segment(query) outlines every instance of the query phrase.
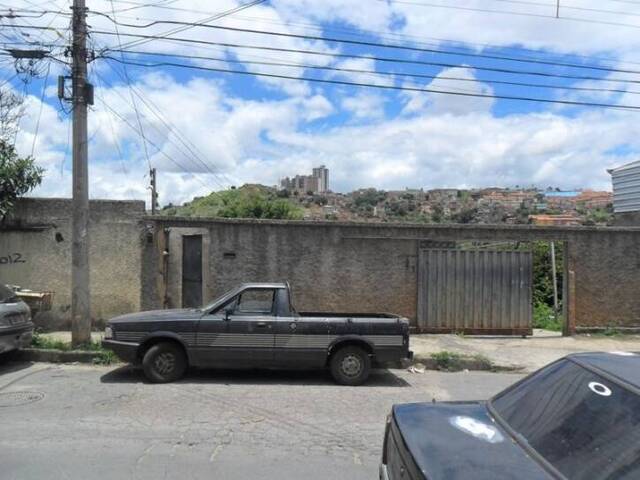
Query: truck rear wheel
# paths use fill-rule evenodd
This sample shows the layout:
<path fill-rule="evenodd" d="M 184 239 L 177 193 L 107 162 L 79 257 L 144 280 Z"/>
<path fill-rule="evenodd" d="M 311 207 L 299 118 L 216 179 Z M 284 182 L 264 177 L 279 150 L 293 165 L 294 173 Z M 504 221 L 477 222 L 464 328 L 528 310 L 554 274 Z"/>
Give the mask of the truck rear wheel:
<path fill-rule="evenodd" d="M 151 382 L 158 383 L 166 383 L 178 380 L 183 376 L 187 368 L 187 358 L 182 348 L 174 343 L 170 342 L 162 342 L 154 345 L 148 349 L 144 355 L 142 363 L 145 375 Z"/>
<path fill-rule="evenodd" d="M 371 361 L 368 353 L 360 347 L 356 346 L 346 346 L 338 350 L 331 356 L 330 363 L 330 370 L 335 381 L 340 384 L 353 386 L 363 384 L 367 379 L 369 375 L 371 366 Z"/>

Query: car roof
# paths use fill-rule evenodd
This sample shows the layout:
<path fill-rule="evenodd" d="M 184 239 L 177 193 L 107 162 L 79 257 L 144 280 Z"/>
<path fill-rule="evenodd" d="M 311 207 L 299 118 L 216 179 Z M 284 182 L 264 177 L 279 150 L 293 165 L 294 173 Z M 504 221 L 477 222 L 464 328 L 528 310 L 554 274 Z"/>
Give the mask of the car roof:
<path fill-rule="evenodd" d="M 617 352 L 599 352 L 579 353 L 568 355 L 566 358 L 575 362 L 587 368 L 591 367 L 606 374 L 613 376 L 626 383 L 640 390 L 640 352 L 628 352 L 621 351 Z"/>

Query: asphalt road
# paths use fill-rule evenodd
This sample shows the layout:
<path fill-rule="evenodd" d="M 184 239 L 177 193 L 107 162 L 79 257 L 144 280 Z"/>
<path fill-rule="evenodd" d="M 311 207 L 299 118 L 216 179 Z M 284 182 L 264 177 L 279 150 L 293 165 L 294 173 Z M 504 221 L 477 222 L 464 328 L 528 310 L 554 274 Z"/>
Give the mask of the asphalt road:
<path fill-rule="evenodd" d="M 402 370 L 378 370 L 366 386 L 358 387 L 336 386 L 325 372 L 204 371 L 192 373 L 180 383 L 161 385 L 146 384 L 141 372 L 127 367 L 109 367 L 4 363 L 0 368 L 0 479 L 226 479 L 350 479 L 376 479 L 386 414 L 394 403 L 487 398 L 521 377 L 513 374 L 428 372 L 424 374 L 412 374 Z"/>

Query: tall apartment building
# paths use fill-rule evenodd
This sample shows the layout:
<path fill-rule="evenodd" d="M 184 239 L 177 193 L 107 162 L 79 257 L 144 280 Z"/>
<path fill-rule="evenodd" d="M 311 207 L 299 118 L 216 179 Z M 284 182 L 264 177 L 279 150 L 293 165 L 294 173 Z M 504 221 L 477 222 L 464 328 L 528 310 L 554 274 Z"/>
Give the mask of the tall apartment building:
<path fill-rule="evenodd" d="M 329 189 L 328 184 L 329 186 L 329 171 L 324 164 L 319 167 L 312 169 L 312 177 L 317 178 L 318 180 L 318 193 L 326 193 Z"/>
<path fill-rule="evenodd" d="M 315 194 L 322 194 L 328 192 L 329 170 L 323 165 L 312 170 L 312 175 L 297 175 L 293 178 L 287 177 L 281 180 L 280 184 L 281 188 L 286 189 L 292 192 L 296 192 L 305 194 L 308 192 Z"/>

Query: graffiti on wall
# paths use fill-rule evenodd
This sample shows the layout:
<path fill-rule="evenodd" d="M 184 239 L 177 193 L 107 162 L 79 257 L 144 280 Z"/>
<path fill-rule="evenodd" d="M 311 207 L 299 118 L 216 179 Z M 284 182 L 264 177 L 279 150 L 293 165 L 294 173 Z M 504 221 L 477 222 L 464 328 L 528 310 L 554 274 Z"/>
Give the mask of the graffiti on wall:
<path fill-rule="evenodd" d="M 0 253 L 0 265 L 8 265 L 15 264 L 26 263 L 26 260 L 22 253 L 13 253 L 5 255 Z"/>

